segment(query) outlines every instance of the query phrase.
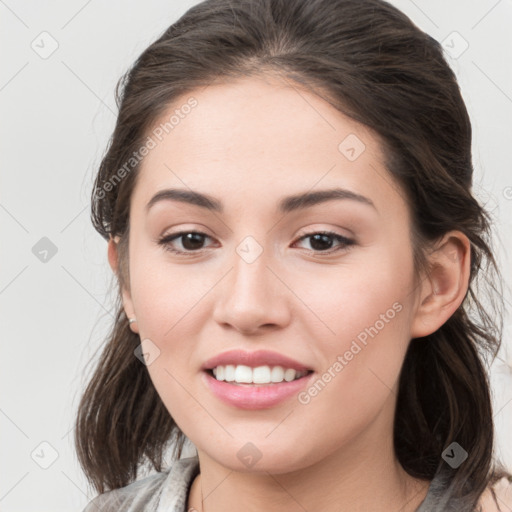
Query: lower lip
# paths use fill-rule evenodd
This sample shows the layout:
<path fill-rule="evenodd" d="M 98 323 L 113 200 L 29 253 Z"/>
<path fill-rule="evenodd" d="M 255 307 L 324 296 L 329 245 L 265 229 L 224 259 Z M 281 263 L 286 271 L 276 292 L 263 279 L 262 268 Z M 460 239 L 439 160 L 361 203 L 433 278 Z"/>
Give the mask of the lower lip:
<path fill-rule="evenodd" d="M 255 385 L 243 384 L 238 385 L 223 381 L 219 381 L 207 372 L 203 372 L 203 378 L 214 395 L 227 404 L 243 409 L 253 410 L 269 408 L 276 405 L 301 391 L 309 382 L 314 374 L 312 373 L 290 382 L 284 382 L 266 385 L 264 384 Z"/>

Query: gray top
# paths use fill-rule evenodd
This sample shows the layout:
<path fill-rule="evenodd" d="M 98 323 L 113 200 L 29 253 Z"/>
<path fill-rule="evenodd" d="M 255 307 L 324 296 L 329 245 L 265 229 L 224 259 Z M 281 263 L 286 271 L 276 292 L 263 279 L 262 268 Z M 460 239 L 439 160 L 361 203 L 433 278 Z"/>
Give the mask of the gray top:
<path fill-rule="evenodd" d="M 82 512 L 187 512 L 187 506 L 189 491 L 193 481 L 199 472 L 199 462 L 197 456 L 175 460 L 164 472 L 157 473 L 132 483 L 122 488 L 112 490 L 95 497 Z M 427 495 L 415 512 L 473 512 L 473 509 L 451 499 L 441 476 L 436 476 L 431 482 Z"/>
<path fill-rule="evenodd" d="M 187 512 L 187 505 L 189 490 L 195 477 L 199 472 L 199 462 L 197 456 L 184 458 L 175 461 L 163 472 L 157 473 L 136 481 L 122 488 L 112 490 L 95 497 L 82 512 Z"/>

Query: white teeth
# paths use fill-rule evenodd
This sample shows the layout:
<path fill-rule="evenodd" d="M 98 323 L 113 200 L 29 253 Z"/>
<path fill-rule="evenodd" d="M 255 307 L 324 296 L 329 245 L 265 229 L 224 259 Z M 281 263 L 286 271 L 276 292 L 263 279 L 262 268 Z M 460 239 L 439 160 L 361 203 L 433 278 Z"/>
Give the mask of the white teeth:
<path fill-rule="evenodd" d="M 289 382 L 295 379 L 297 371 L 293 369 L 286 369 L 284 373 L 284 379 L 288 382 Z"/>
<path fill-rule="evenodd" d="M 301 371 L 299 372 L 294 369 L 288 368 L 286 369 L 280 366 L 271 367 L 267 365 L 254 368 L 244 365 L 228 365 L 224 366 L 218 366 L 212 370 L 217 380 L 230 382 L 250 384 L 262 384 L 279 383 L 284 381 L 289 382 L 306 375 L 309 371 Z"/>
<path fill-rule="evenodd" d="M 242 365 L 237 365 L 235 371 L 235 376 L 234 380 L 237 382 L 242 383 L 251 383 L 252 381 L 252 370 L 250 367 Z"/>
<path fill-rule="evenodd" d="M 259 384 L 267 383 L 271 382 L 271 372 L 269 366 L 260 366 L 262 367 L 257 367 L 252 370 L 252 382 Z"/>
<path fill-rule="evenodd" d="M 235 366 L 233 365 L 228 365 L 224 367 L 224 379 L 229 382 L 231 382 L 235 380 Z"/>
<path fill-rule="evenodd" d="M 281 366 L 277 366 L 272 368 L 271 375 L 271 382 L 275 383 L 278 382 L 282 382 L 284 378 L 284 370 Z"/>

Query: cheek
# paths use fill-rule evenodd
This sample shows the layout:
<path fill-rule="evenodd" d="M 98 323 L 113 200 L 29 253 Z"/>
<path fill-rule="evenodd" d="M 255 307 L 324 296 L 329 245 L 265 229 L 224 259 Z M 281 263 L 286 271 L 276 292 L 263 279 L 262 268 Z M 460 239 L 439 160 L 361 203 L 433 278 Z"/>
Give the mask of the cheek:
<path fill-rule="evenodd" d="M 324 346 L 333 349 L 344 349 L 354 339 L 358 338 L 362 342 L 377 330 L 380 337 L 384 339 L 392 338 L 399 333 L 403 333 L 408 321 L 408 315 L 402 313 L 408 308 L 412 298 L 412 260 L 408 254 L 393 254 L 383 251 L 369 257 L 331 268 L 318 267 L 307 273 L 307 278 L 296 279 L 293 290 L 320 322 L 312 321 L 310 325 L 316 329 L 317 337 L 322 340 Z M 308 318 L 315 319 L 311 313 Z"/>
<path fill-rule="evenodd" d="M 318 385 L 304 396 L 304 402 L 315 402 L 322 414 L 327 414 L 335 421 L 349 421 L 346 415 L 352 415 L 350 421 L 366 418 L 382 406 L 396 384 L 409 342 L 412 297 L 411 290 L 413 275 L 412 259 L 405 253 L 388 255 L 382 254 L 371 263 L 367 262 L 359 267 L 341 268 L 337 276 L 331 275 L 319 281 L 317 275 L 309 281 L 316 286 L 304 286 L 298 293 L 307 294 L 308 307 L 319 316 L 322 322 L 304 323 L 308 338 L 315 340 L 314 350 L 316 359 L 322 362 Z M 338 405 L 332 410 L 328 409 L 334 403 Z"/>
<path fill-rule="evenodd" d="M 336 297 L 341 305 L 330 324 L 337 335 L 318 335 L 322 330 L 318 326 L 315 349 L 318 357 L 323 363 L 316 379 L 298 398 L 301 407 L 294 415 L 296 421 L 313 417 L 326 419 L 316 424 L 317 435 L 326 441 L 326 447 L 330 443 L 349 442 L 351 437 L 364 430 L 382 412 L 391 424 L 394 404 L 398 387 L 398 380 L 409 341 L 409 307 L 399 293 L 378 294 L 376 288 L 355 288 L 345 295 L 340 291 Z M 332 295 L 325 305 L 330 305 L 333 299 Z"/>
<path fill-rule="evenodd" d="M 191 362 L 197 349 L 195 342 L 198 338 L 202 323 L 204 314 L 204 304 L 201 300 L 212 286 L 204 273 L 194 271 L 194 265 L 182 267 L 163 263 L 163 258 L 151 258 L 150 253 L 146 258 L 141 251 L 132 261 L 133 266 L 132 279 L 132 297 L 137 314 L 140 337 L 156 355 L 147 368 L 152 382 L 169 413 L 180 428 L 186 431 L 190 430 L 189 419 L 203 417 L 204 412 L 197 401 L 191 397 L 197 393 L 191 382 L 197 369 Z"/>
<path fill-rule="evenodd" d="M 181 331 L 194 325 L 193 321 L 195 308 L 214 283 L 213 276 L 196 264 L 172 264 L 167 261 L 163 249 L 148 249 L 141 245 L 131 260 L 130 267 L 132 298 L 139 322 L 139 328 L 143 336 L 163 341 L 174 336 L 175 332 Z"/>

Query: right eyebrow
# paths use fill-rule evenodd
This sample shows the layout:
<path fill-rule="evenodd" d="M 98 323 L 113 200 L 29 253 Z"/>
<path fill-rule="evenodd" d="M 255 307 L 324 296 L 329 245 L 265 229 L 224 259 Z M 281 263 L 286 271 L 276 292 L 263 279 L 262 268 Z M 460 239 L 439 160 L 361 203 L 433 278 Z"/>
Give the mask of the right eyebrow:
<path fill-rule="evenodd" d="M 283 198 L 279 201 L 279 212 L 286 213 L 307 208 L 327 201 L 336 200 L 353 200 L 369 206 L 378 211 L 372 200 L 362 195 L 347 189 L 339 188 L 310 192 L 301 193 Z M 222 213 L 224 209 L 221 201 L 207 194 L 185 189 L 165 189 L 156 193 L 151 199 L 146 206 L 146 212 L 155 204 L 160 201 L 171 200 L 183 202 L 204 208 L 215 212 Z"/>
<path fill-rule="evenodd" d="M 185 189 L 164 189 L 155 194 L 151 199 L 146 206 L 146 212 L 155 204 L 160 201 L 169 200 L 173 200 L 187 203 L 208 209 L 208 210 L 222 213 L 223 209 L 221 202 L 209 195 Z"/>

